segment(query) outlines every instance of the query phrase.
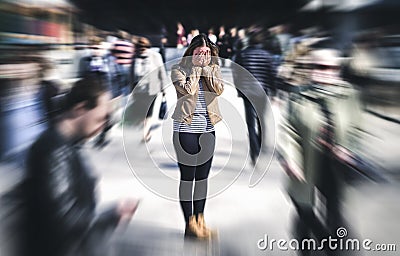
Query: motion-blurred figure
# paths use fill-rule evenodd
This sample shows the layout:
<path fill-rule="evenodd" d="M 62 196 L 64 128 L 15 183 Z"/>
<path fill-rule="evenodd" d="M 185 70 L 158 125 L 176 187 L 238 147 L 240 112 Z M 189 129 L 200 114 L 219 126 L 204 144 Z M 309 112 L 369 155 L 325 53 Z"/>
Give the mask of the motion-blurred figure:
<path fill-rule="evenodd" d="M 168 83 L 168 79 L 162 58 L 160 53 L 152 50 L 150 40 L 144 37 L 140 37 L 135 45 L 136 49 L 131 68 L 131 76 L 134 89 L 133 96 L 133 104 L 129 107 L 134 111 L 142 111 L 144 107 L 148 108 L 147 113 L 143 120 L 138 120 L 140 123 L 144 121 L 143 141 L 148 141 L 151 139 L 152 123 L 152 118 L 155 99 L 160 92 L 164 95 L 164 89 Z M 140 114 L 130 117 L 137 119 L 142 119 L 142 116 Z M 132 115 L 136 115 L 133 112 Z"/>
<path fill-rule="evenodd" d="M 214 42 L 212 43 L 216 44 L 218 39 L 217 36 L 216 34 L 215 36 L 214 27 L 213 29 L 212 27 L 208 29 L 208 33 L 207 35 L 211 42 Z"/>
<path fill-rule="evenodd" d="M 104 42 L 101 38 L 97 37 L 94 37 L 89 39 L 89 50 L 88 55 L 84 56 L 80 59 L 78 75 L 79 77 L 83 77 L 86 73 L 95 71 L 107 73 L 108 71 L 108 67 L 107 63 L 106 54 L 107 50 L 105 48 Z"/>
<path fill-rule="evenodd" d="M 128 39 L 129 35 L 126 31 L 120 31 L 117 40 L 114 41 L 111 47 L 110 51 L 112 58 L 113 63 L 109 64 L 114 67 L 113 78 L 116 84 L 115 87 L 119 88 L 119 94 L 124 97 L 130 93 L 130 67 L 131 67 L 134 50 L 134 46 L 132 42 Z"/>
<path fill-rule="evenodd" d="M 88 159 L 83 156 L 80 149 L 80 145 L 103 129 L 109 109 L 110 94 L 107 89 L 104 79 L 99 73 L 86 74 L 84 78 L 78 81 L 66 95 L 65 111 L 55 125 L 43 132 L 30 148 L 27 159 L 27 168 L 25 176 L 21 183 L 8 194 L 8 206 L 15 206 L 13 216 L 20 216 L 18 223 L 9 233 L 10 237 L 14 234 L 19 234 L 14 255 L 41 255 L 45 256 L 64 255 L 106 255 L 105 239 L 115 229 L 118 224 L 126 224 L 131 218 L 137 207 L 137 201 L 131 200 L 122 201 L 101 214 L 96 214 L 97 203 L 95 194 L 96 184 L 96 178 L 88 164 Z"/>
<path fill-rule="evenodd" d="M 265 44 L 265 48 L 272 56 L 272 69 L 271 71 L 272 75 L 270 80 L 269 89 L 269 95 L 271 100 L 275 100 L 276 99 L 278 86 L 279 86 L 277 78 L 278 69 L 281 63 L 282 53 L 280 43 L 277 36 L 274 33 L 268 32 L 266 38 Z"/>
<path fill-rule="evenodd" d="M 188 46 L 190 44 L 192 39 L 196 36 L 200 34 L 199 30 L 197 29 L 192 29 L 188 35 L 187 38 L 187 42 Z"/>
<path fill-rule="evenodd" d="M 311 43 L 310 48 L 303 53 L 298 55 L 298 59 L 303 57 L 302 68 L 308 68 L 310 72 L 303 73 L 309 75 L 310 83 L 302 84 L 293 84 L 297 89 L 291 92 L 290 112 L 287 116 L 288 125 L 285 130 L 289 130 L 287 143 L 278 147 L 279 157 L 289 178 L 288 187 L 288 193 L 295 207 L 297 216 L 294 220 L 294 236 L 300 240 L 312 238 L 316 238 L 320 241 L 329 236 L 336 237 L 336 230 L 340 227 L 345 226 L 341 208 L 344 181 L 343 172 L 337 165 L 335 156 L 338 150 L 344 150 L 357 141 L 355 137 L 357 128 L 360 124 L 360 103 L 357 90 L 341 78 L 341 52 L 331 47 L 328 39 L 317 43 Z M 327 255 L 338 255 L 339 252 L 334 252 L 325 247 Z M 301 255 L 310 255 L 310 251 L 304 250 Z"/>
<path fill-rule="evenodd" d="M 229 36 L 225 31 L 225 26 L 221 25 L 220 28 L 217 40 L 217 44 L 220 50 L 221 64 L 222 67 L 224 67 L 226 63 L 225 64 L 226 59 L 230 58 L 228 49 L 230 49 L 229 46 Z"/>
<path fill-rule="evenodd" d="M 123 38 L 127 36 L 125 32 L 120 32 L 120 37 L 113 42 L 110 49 L 105 48 L 104 43 L 100 41 L 94 41 L 91 46 L 92 50 L 91 56 L 87 57 L 82 60 L 84 64 L 83 67 L 82 75 L 88 72 L 97 71 L 103 73 L 112 96 L 112 109 L 109 114 L 107 124 L 101 133 L 96 139 L 93 147 L 102 148 L 110 142 L 107 136 L 112 127 L 122 119 L 117 116 L 121 109 L 125 99 L 130 91 L 129 74 L 133 52 L 133 44 Z"/>
<path fill-rule="evenodd" d="M 288 24 L 282 24 L 277 26 L 272 29 L 274 31 L 271 31 L 275 34 L 279 41 L 280 47 L 281 53 L 282 51 L 282 56 L 285 56 L 286 54 L 290 49 L 291 45 L 290 41 L 293 36 L 290 32 L 290 25 Z"/>
<path fill-rule="evenodd" d="M 160 42 L 159 53 L 161 54 L 163 62 L 164 64 L 166 61 L 166 46 L 168 43 L 168 33 L 167 29 L 165 25 L 162 25 L 160 33 Z"/>
<path fill-rule="evenodd" d="M 248 47 L 249 43 L 249 39 L 246 30 L 246 28 L 242 28 L 237 31 L 237 36 L 235 42 L 234 40 L 233 48 L 235 53 L 237 53 L 242 50 L 243 50 Z"/>
<path fill-rule="evenodd" d="M 42 106 L 42 113 L 43 119 L 49 126 L 53 125 L 56 121 L 57 116 L 61 113 L 62 103 L 63 97 L 61 89 L 61 83 L 56 79 L 51 77 L 51 71 L 53 68 L 51 61 L 43 60 L 40 64 L 41 69 L 40 74 L 41 79 L 39 91 L 39 99 Z"/>
<path fill-rule="evenodd" d="M 186 46 L 187 44 L 186 36 L 186 32 L 184 27 L 182 23 L 180 22 L 178 22 L 177 25 L 177 29 L 176 33 L 177 37 L 177 48 L 182 48 Z"/>
<path fill-rule="evenodd" d="M 253 75 L 256 80 L 242 80 L 247 78 L 238 74 L 241 72 L 233 72 L 234 83 L 238 90 L 238 96 L 242 98 L 244 102 L 246 122 L 248 130 L 250 149 L 250 155 L 252 164 L 255 165 L 260 152 L 263 138 L 263 133 L 267 132 L 264 125 L 265 111 L 265 107 L 261 107 L 257 112 L 254 105 L 256 103 L 251 101 L 248 96 L 252 94 L 256 98 L 262 99 L 262 95 L 254 95 L 257 89 L 261 87 L 266 94 L 270 96 L 270 89 L 273 79 L 273 62 L 272 55 L 264 48 L 265 36 L 265 32 L 260 28 L 254 28 L 250 35 L 249 42 L 249 47 L 238 52 L 234 57 L 233 61 L 237 64 L 245 69 Z"/>
<path fill-rule="evenodd" d="M 227 49 L 229 57 L 227 58 L 232 59 L 236 52 L 235 44 L 238 38 L 238 34 L 237 27 L 234 27 L 230 28 L 228 36 L 228 45 Z"/>

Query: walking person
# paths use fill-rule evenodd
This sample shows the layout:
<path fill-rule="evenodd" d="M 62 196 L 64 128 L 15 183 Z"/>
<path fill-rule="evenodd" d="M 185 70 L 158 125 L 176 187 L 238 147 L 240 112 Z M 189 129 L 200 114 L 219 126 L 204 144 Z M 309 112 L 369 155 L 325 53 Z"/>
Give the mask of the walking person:
<path fill-rule="evenodd" d="M 82 79 L 75 83 L 71 90 L 65 95 L 65 103 L 64 110 L 55 124 L 42 133 L 29 149 L 26 163 L 27 169 L 23 180 L 9 193 L 10 205 L 15 205 L 15 216 L 20 216 L 16 226 L 11 232 L 16 232 L 16 249 L 14 256 L 27 255 L 57 256 L 70 255 L 104 255 L 105 238 L 120 224 L 127 224 L 138 206 L 137 201 L 133 200 L 124 200 L 104 212 L 97 214 L 97 202 L 95 194 L 97 178 L 89 167 L 87 158 L 82 154 L 81 145 L 103 129 L 109 109 L 110 94 L 101 75 L 97 72 L 92 74 L 86 74 Z"/>
<path fill-rule="evenodd" d="M 152 125 L 153 121 L 152 118 L 155 99 L 160 92 L 165 96 L 164 89 L 168 83 L 168 79 L 161 54 L 151 49 L 151 42 L 145 37 L 140 37 L 135 45 L 136 50 L 134 56 L 131 67 L 131 74 L 133 86 L 134 87 L 133 100 L 134 108 L 139 106 L 148 108 L 145 117 L 141 115 L 137 115 L 136 118 L 144 118 L 143 122 L 143 141 L 147 142 L 151 139 L 152 133 Z"/>
<path fill-rule="evenodd" d="M 235 65 L 234 68 L 240 67 L 245 69 L 253 75 L 256 80 L 250 80 L 243 76 L 237 75 L 241 72 L 234 69 L 233 73 L 235 85 L 238 90 L 238 96 L 243 99 L 245 110 L 245 114 L 250 146 L 250 152 L 251 164 L 255 165 L 260 154 L 262 142 L 266 137 L 261 133 L 265 131 L 264 123 L 265 117 L 265 107 L 262 107 L 264 99 L 265 95 L 261 95 L 257 92 L 264 91 L 267 95 L 271 95 L 271 88 L 273 80 L 273 61 L 272 56 L 268 51 L 264 49 L 264 45 L 266 37 L 263 29 L 259 27 L 255 27 L 252 31 L 249 32 L 249 46 L 246 48 L 240 51 L 234 56 L 234 61 L 239 65 Z M 253 102 L 249 98 L 250 94 L 259 104 L 260 108 L 258 114 Z"/>
<path fill-rule="evenodd" d="M 123 38 L 124 33 L 120 31 L 121 37 L 114 41 L 109 51 L 105 56 L 108 69 L 108 74 L 112 95 L 112 99 L 111 103 L 113 108 L 108 118 L 107 123 L 102 132 L 95 140 L 94 146 L 100 149 L 106 146 L 110 141 L 108 134 L 113 127 L 122 120 L 123 111 L 130 91 L 129 77 L 129 73 L 133 52 L 133 44 L 124 39 Z"/>
<path fill-rule="evenodd" d="M 221 119 L 217 98 L 223 91 L 220 68 L 218 62 L 218 47 L 204 34 L 200 34 L 192 39 L 179 64 L 172 66 L 171 77 L 176 90 L 178 102 L 172 116 L 174 120 L 173 133 L 173 141 L 180 171 L 179 199 L 185 220 L 185 237 L 190 236 L 201 238 L 209 238 L 213 232 L 205 225 L 204 214 L 208 184 L 208 177 L 212 163 L 215 145 L 215 126 Z"/>
<path fill-rule="evenodd" d="M 227 47 L 228 55 L 228 59 L 230 59 L 230 61 L 235 54 L 237 49 L 235 48 L 235 44 L 238 39 L 238 34 L 237 27 L 233 27 L 229 30 L 228 39 L 228 43 Z"/>
<path fill-rule="evenodd" d="M 124 31 L 119 31 L 119 37 L 114 41 L 110 50 L 110 54 L 113 58 L 113 65 L 116 69 L 114 73 L 117 79 L 116 83 L 122 97 L 126 97 L 130 92 L 130 87 L 129 83 L 130 77 L 130 68 L 132 61 L 134 51 L 134 47 L 133 43 L 129 40 L 130 37 L 128 33 Z"/>
<path fill-rule="evenodd" d="M 84 77 L 87 73 L 97 72 L 102 73 L 105 79 L 107 88 L 111 94 L 112 98 L 112 105 L 117 102 L 121 94 L 120 87 L 121 82 L 120 81 L 121 77 L 118 71 L 118 64 L 116 63 L 117 57 L 105 47 L 105 41 L 101 38 L 91 38 L 90 47 L 89 47 L 91 51 L 89 56 L 82 57 L 80 61 L 79 70 L 79 77 Z M 103 131 L 95 138 L 93 146 L 96 148 L 101 149 L 105 147 L 110 141 L 107 137 L 109 131 L 114 125 L 113 115 L 112 110 L 107 117 L 107 125 L 105 125 Z"/>

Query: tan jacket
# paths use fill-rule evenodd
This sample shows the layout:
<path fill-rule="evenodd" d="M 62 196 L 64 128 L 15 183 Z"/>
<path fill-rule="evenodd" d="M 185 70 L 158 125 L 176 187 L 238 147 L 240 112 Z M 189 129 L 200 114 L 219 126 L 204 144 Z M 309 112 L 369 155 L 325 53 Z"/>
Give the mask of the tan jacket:
<path fill-rule="evenodd" d="M 221 76 L 220 66 L 214 64 L 209 66 L 203 67 L 194 66 L 188 69 L 186 69 L 178 65 L 173 65 L 171 72 L 171 78 L 176 90 L 177 96 L 177 104 L 172 118 L 180 122 L 184 122 L 190 125 L 192 120 L 195 109 L 198 96 L 199 84 L 199 80 L 202 79 L 208 113 L 211 123 L 214 125 L 222 119 L 218 105 L 217 96 L 221 95 L 224 88 Z"/>

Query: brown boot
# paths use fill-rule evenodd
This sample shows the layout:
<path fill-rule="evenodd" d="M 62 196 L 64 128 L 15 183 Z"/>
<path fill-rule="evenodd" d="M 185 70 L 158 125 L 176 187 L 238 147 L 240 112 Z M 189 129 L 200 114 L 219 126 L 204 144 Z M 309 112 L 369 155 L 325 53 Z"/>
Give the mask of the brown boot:
<path fill-rule="evenodd" d="M 204 231 L 199 228 L 195 215 L 191 215 L 189 219 L 189 222 L 186 227 L 185 232 L 185 237 L 195 237 L 200 239 L 204 239 L 208 237 L 204 232 Z"/>
<path fill-rule="evenodd" d="M 215 232 L 208 228 L 205 223 L 204 216 L 201 212 L 197 217 L 197 222 L 198 228 L 201 232 L 204 235 L 202 236 L 208 237 L 212 236 Z"/>

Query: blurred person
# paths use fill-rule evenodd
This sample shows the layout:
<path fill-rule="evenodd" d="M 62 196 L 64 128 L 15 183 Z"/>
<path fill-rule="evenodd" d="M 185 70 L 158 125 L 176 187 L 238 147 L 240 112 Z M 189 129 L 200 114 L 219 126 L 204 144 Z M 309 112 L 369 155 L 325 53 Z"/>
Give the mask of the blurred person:
<path fill-rule="evenodd" d="M 171 77 L 176 90 L 178 101 L 172 117 L 174 121 L 174 128 L 173 141 L 181 176 L 180 178 L 179 193 L 180 203 L 186 223 L 185 232 L 185 237 L 209 238 L 213 232 L 205 225 L 204 212 L 207 194 L 208 177 L 212 163 L 215 145 L 215 130 L 214 125 L 222 119 L 220 115 L 217 98 L 223 91 L 223 84 L 221 80 L 221 72 L 218 63 L 218 47 L 204 34 L 200 34 L 193 39 L 179 64 L 172 66 Z"/>
<path fill-rule="evenodd" d="M 238 38 L 237 29 L 237 27 L 233 27 L 231 28 L 230 28 L 227 41 L 227 47 L 228 57 L 230 60 L 234 56 L 236 52 L 235 51 L 235 43 Z"/>
<path fill-rule="evenodd" d="M 310 43 L 313 39 L 311 38 L 298 38 L 297 40 L 293 40 L 291 48 L 284 57 L 277 71 L 277 76 L 281 83 L 297 86 L 306 85 L 311 84 L 311 59 L 310 54 L 311 48 L 309 47 Z M 280 85 L 280 87 L 284 88 L 284 85 Z"/>
<path fill-rule="evenodd" d="M 100 135 L 96 137 L 93 146 L 100 149 L 105 147 L 110 141 L 107 137 L 109 132 L 115 124 L 119 122 L 121 118 L 117 116 L 125 105 L 126 99 L 130 91 L 129 74 L 133 52 L 133 45 L 124 38 L 128 36 L 126 32 L 120 31 L 118 36 L 114 42 L 112 42 L 109 49 L 105 48 L 104 44 L 100 41 L 94 41 L 91 45 L 92 55 L 83 60 L 86 66 L 83 66 L 82 76 L 83 75 L 88 72 L 93 72 L 95 71 L 103 73 L 106 78 L 107 84 L 112 96 L 112 110 L 108 116 L 108 121 Z"/>
<path fill-rule="evenodd" d="M 134 50 L 134 46 L 132 42 L 128 38 L 128 33 L 120 30 L 117 40 L 113 42 L 112 46 L 110 50 L 113 61 L 118 65 L 113 65 L 117 70 L 115 71 L 115 75 L 118 76 L 117 79 L 119 84 L 120 92 L 124 97 L 129 94 L 130 67 L 132 63 L 132 61 Z"/>
<path fill-rule="evenodd" d="M 187 45 L 186 36 L 186 32 L 184 27 L 182 23 L 180 22 L 178 22 L 177 25 L 177 29 L 176 33 L 177 37 L 177 48 L 182 48 L 186 46 Z"/>
<path fill-rule="evenodd" d="M 159 53 L 161 54 L 163 62 L 164 64 L 166 61 L 166 48 L 165 48 L 168 42 L 168 33 L 167 29 L 165 25 L 162 25 L 160 33 L 160 46 Z"/>
<path fill-rule="evenodd" d="M 256 88 L 261 86 L 264 92 L 269 96 L 271 96 L 270 89 L 271 84 L 274 79 L 273 74 L 273 62 L 272 55 L 264 48 L 265 34 L 262 28 L 255 28 L 251 33 L 249 39 L 249 46 L 243 50 L 239 51 L 234 57 L 233 61 L 237 64 L 245 69 L 253 75 L 256 80 L 247 81 L 242 77 L 238 76 L 238 72 L 233 72 L 234 83 L 238 90 L 238 96 L 242 98 L 244 104 L 246 121 L 248 132 L 250 148 L 250 156 L 251 162 L 254 166 L 260 153 L 263 138 L 262 129 L 264 133 L 266 130 L 261 128 L 264 124 L 265 112 L 257 114 L 253 104 L 246 95 L 252 95 Z"/>
<path fill-rule="evenodd" d="M 132 60 L 134 51 L 134 46 L 132 42 L 128 38 L 129 36 L 127 32 L 119 31 L 119 36 L 112 44 L 110 50 L 110 54 L 107 55 L 109 63 L 109 66 L 112 85 L 115 91 L 112 98 L 118 98 L 121 104 L 117 104 L 116 108 L 124 108 L 127 102 L 127 97 L 131 91 L 130 80 L 131 80 L 130 73 L 130 69 L 132 64 Z"/>
<path fill-rule="evenodd" d="M 238 30 L 236 40 L 235 40 L 233 45 L 233 49 L 235 53 L 235 54 L 240 51 L 243 50 L 248 47 L 248 38 L 247 33 L 245 28 L 242 28 Z"/>
<path fill-rule="evenodd" d="M 343 170 L 338 160 L 338 155 L 346 155 L 348 151 L 357 141 L 355 137 L 357 128 L 360 124 L 360 103 L 357 90 L 341 78 L 341 52 L 327 44 L 317 44 L 312 45 L 309 54 L 312 65 L 310 75 L 311 86 L 307 85 L 305 89 L 295 98 L 291 113 L 288 117 L 289 123 L 300 137 L 300 149 L 299 154 L 294 154 L 291 162 L 297 164 L 287 165 L 286 171 L 289 175 L 288 188 L 287 186 L 289 196 L 296 209 L 297 216 L 294 220 L 293 225 L 296 238 L 301 239 L 316 237 L 319 241 L 330 236 L 335 238 L 337 229 L 344 226 L 349 230 L 342 215 L 341 201 L 343 197 L 344 183 Z M 325 247 L 327 255 L 338 255 L 338 252 Z M 310 251 L 302 251 L 302 255 L 310 255 Z"/>
<path fill-rule="evenodd" d="M 279 41 L 280 49 L 282 53 L 283 57 L 290 49 L 291 45 L 290 39 L 291 40 L 293 36 L 290 32 L 290 25 L 288 24 L 282 24 L 272 28 L 273 35 L 274 33 Z"/>
<path fill-rule="evenodd" d="M 81 145 L 101 131 L 106 123 L 106 117 L 109 112 L 109 103 L 111 96 L 102 75 L 97 72 L 88 74 L 74 84 L 71 90 L 67 93 L 63 112 L 55 125 L 50 127 L 39 136 L 29 149 L 27 156 L 25 176 L 19 184 L 8 193 L 8 197 L 3 198 L 9 199 L 7 206 L 14 205 L 13 217 L 19 216 L 18 224 L 11 231 L 10 235 L 18 233 L 16 247 L 13 255 L 41 255 L 45 256 L 64 255 L 104 255 L 106 239 L 118 225 L 126 225 L 134 213 L 138 205 L 138 200 L 123 200 L 100 214 L 96 213 L 97 203 L 95 192 L 97 179 L 81 151 Z"/>
<path fill-rule="evenodd" d="M 226 35 L 225 28 L 224 24 L 223 26 L 222 24 L 219 28 L 218 38 L 221 38 Z"/>
<path fill-rule="evenodd" d="M 94 37 L 90 39 L 89 46 L 90 51 L 89 55 L 81 58 L 79 68 L 78 77 L 84 77 L 88 73 L 96 72 L 100 72 L 104 74 L 107 83 L 107 87 L 111 93 L 113 98 L 114 98 L 120 95 L 119 84 L 117 83 L 113 83 L 117 76 L 117 72 L 118 68 L 116 67 L 117 63 L 117 58 L 114 51 L 114 54 L 110 54 L 109 50 L 106 46 L 106 42 L 102 38 L 98 37 Z"/>
<path fill-rule="evenodd" d="M 215 44 L 217 43 L 218 37 L 215 35 L 214 28 L 210 27 L 212 28 L 209 28 L 208 33 L 207 35 L 211 42 L 213 42 Z"/>
<path fill-rule="evenodd" d="M 277 90 L 279 86 L 278 84 L 277 77 L 278 69 L 281 64 L 282 60 L 282 53 L 281 49 L 280 42 L 274 33 L 267 31 L 267 34 L 264 48 L 272 55 L 272 73 L 271 80 L 269 88 L 270 95 L 272 100 L 274 101 L 277 97 Z"/>
<path fill-rule="evenodd" d="M 229 50 L 228 52 L 229 46 L 229 35 L 225 33 L 225 28 L 222 24 L 222 26 L 220 26 L 220 29 L 217 40 L 217 44 L 219 48 L 220 51 L 219 51 L 221 59 L 221 66 L 224 67 L 225 65 L 225 61 L 228 57 L 229 59 Z"/>
<path fill-rule="evenodd" d="M 94 37 L 89 39 L 89 50 L 88 55 L 82 57 L 80 60 L 78 75 L 79 77 L 83 77 L 86 73 L 95 71 L 107 73 L 108 71 L 108 63 L 106 57 L 107 50 L 104 44 L 105 41 L 98 37 Z"/>
<path fill-rule="evenodd" d="M 161 55 L 163 63 L 166 63 L 166 48 L 165 46 L 168 42 L 167 37 L 163 37 L 162 39 L 161 37 L 160 46 L 159 52 Z"/>
<path fill-rule="evenodd" d="M 187 43 L 190 44 L 192 39 L 196 36 L 200 34 L 199 30 L 197 29 L 192 29 L 188 35 L 187 38 Z"/>
<path fill-rule="evenodd" d="M 150 49 L 151 45 L 150 41 L 145 37 L 140 37 L 135 45 L 136 51 L 132 62 L 131 71 L 132 82 L 134 87 L 133 100 L 133 105 L 129 107 L 133 108 L 144 105 L 148 102 L 151 102 L 146 115 L 143 121 L 143 142 L 147 142 L 151 139 L 152 133 L 152 126 L 153 120 L 152 120 L 154 104 L 156 96 L 160 93 L 164 96 L 165 94 L 164 90 L 168 83 L 168 79 L 161 54 Z M 139 119 L 140 115 L 137 116 Z"/>
<path fill-rule="evenodd" d="M 43 120 L 51 127 L 55 122 L 62 109 L 62 98 L 63 100 L 60 81 L 52 76 L 51 72 L 54 71 L 53 65 L 50 61 L 46 60 L 42 60 L 40 64 L 40 72 L 39 76 L 41 80 L 40 85 L 38 96 L 42 107 L 42 112 Z"/>
<path fill-rule="evenodd" d="M 42 111 L 43 117 L 44 122 L 48 122 L 49 126 L 53 124 L 57 116 L 59 110 L 56 104 L 54 99 L 59 95 L 60 91 L 60 85 L 55 81 L 45 80 L 41 82 L 41 83 L 39 91 L 39 99 L 42 105 Z"/>

